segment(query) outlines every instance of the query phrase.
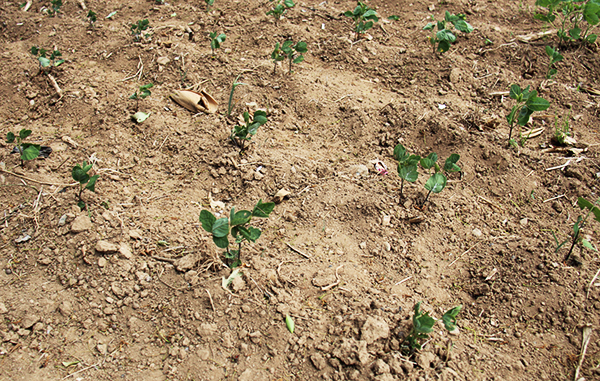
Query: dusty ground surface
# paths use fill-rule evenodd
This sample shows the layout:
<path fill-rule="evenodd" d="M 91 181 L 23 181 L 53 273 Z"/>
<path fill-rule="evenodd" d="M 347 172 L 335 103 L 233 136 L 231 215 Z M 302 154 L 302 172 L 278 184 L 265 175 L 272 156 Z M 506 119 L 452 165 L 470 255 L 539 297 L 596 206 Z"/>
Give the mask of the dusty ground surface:
<path fill-rule="evenodd" d="M 85 5 L 99 15 L 92 29 L 79 2 L 66 0 L 55 18 L 42 12 L 49 3 L 35 1 L 26 13 L 12 0 L 0 4 L 2 136 L 26 127 L 34 132 L 28 140 L 53 148 L 51 157 L 21 164 L 8 143 L 0 151 L 0 270 L 0 379 L 5 380 L 331 380 L 571 380 L 580 355 L 583 325 L 599 326 L 600 288 L 590 283 L 600 265 L 596 252 L 575 250 L 580 265 L 565 262 L 566 247 L 556 253 L 553 233 L 566 240 L 579 213 L 576 197 L 597 198 L 598 97 L 576 90 L 579 85 L 599 89 L 600 62 L 596 46 L 566 48 L 554 82 L 545 81 L 548 60 L 543 46 L 556 44 L 556 36 L 526 44 L 516 37 L 549 29 L 533 18 L 533 1 L 371 1 L 382 21 L 355 43 L 351 23 L 342 13 L 355 7 L 354 1 L 301 1 L 275 25 L 268 1 L 217 1 L 208 14 L 202 2 L 129 2 L 85 0 Z M 243 275 L 226 291 L 220 282 L 232 272 L 220 261 L 220 253 L 198 221 L 199 213 L 219 201 L 214 213 L 252 207 L 260 199 L 270 201 L 280 188 L 291 192 L 268 218 L 255 222 L 264 235 L 242 249 Z M 459 153 L 462 172 L 451 176 L 447 188 L 431 197 L 424 211 L 417 208 L 425 197 L 425 176 L 406 186 L 401 200 L 392 149 L 399 141 L 417 155 Z M 552 104 L 532 122 L 546 131 L 519 148 L 507 148 L 508 127 L 505 118 L 513 102 L 500 94 L 512 84 L 530 85 Z M 411 325 L 412 308 L 418 302 L 436 318 L 460 303 L 459 336 L 451 336 L 438 324 L 424 349 L 409 356 L 400 346 Z M 469 35 L 459 33 L 457 41 L 443 57 L 435 57 L 422 29 L 431 13 L 439 18 L 445 10 L 465 14 L 475 30 Z M 228 137 L 239 115 L 252 103 L 267 111 L 268 119 L 243 155 Z M 170 100 L 171 90 L 193 86 L 204 88 L 221 103 L 217 114 L 193 114 Z M 309 43 L 304 61 L 288 76 L 285 66 L 273 71 L 272 48 L 289 38 Z M 566 163 L 570 152 L 551 149 L 555 117 L 567 116 L 580 149 L 565 169 L 546 170 Z M 100 175 L 95 193 L 84 191 L 87 210 L 77 208 L 77 187 L 72 186 L 71 168 L 84 160 L 95 162 L 92 172 Z M 32 46 L 61 50 L 65 63 L 51 71 L 64 95 L 60 99 L 30 52 Z M 600 378 L 600 347 L 595 330 L 580 373 L 589 380 Z M 140 19 L 149 19 L 148 37 L 136 43 L 128 26 Z M 214 57 L 211 53 L 207 33 L 213 31 L 228 36 Z M 146 83 L 154 83 L 151 96 L 138 102 L 127 98 Z M 242 73 L 235 93 L 232 119 L 225 116 L 232 81 Z M 599 224 L 591 219 L 583 234 L 597 247 Z M 379 175 L 369 161 L 379 159 L 391 169 L 389 175 Z M 136 124 L 129 117 L 138 110 L 152 113 L 144 123 Z M 295 334 L 286 330 L 285 315 L 295 319 Z"/>

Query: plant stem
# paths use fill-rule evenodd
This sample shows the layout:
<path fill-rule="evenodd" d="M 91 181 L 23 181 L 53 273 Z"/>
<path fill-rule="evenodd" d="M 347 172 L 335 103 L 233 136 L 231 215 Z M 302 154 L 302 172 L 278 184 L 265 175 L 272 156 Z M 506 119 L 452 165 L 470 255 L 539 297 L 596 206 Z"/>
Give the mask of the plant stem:
<path fill-rule="evenodd" d="M 404 178 L 402 178 L 401 181 L 400 195 L 400 199 L 404 198 L 403 197 L 403 192 Z"/>
<path fill-rule="evenodd" d="M 430 195 L 432 191 L 430 190 L 427 195 L 424 201 L 421 206 L 422 207 L 424 207 L 426 203 L 427 202 Z"/>
<path fill-rule="evenodd" d="M 234 91 L 238 84 L 237 82 L 239 78 L 242 74 L 239 74 L 234 81 L 232 85 L 232 87 L 229 98 L 228 105 L 228 110 L 227 115 L 228 117 L 231 116 L 232 108 L 233 107 L 232 104 Z"/>
<path fill-rule="evenodd" d="M 292 72 L 292 67 L 293 53 L 292 55 L 289 59 L 289 73 L 291 76 Z"/>

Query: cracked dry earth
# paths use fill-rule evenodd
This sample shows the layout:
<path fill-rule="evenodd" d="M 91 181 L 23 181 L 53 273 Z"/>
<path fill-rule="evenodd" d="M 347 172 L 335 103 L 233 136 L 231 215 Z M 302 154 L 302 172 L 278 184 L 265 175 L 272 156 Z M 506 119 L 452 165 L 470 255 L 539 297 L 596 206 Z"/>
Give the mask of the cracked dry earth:
<path fill-rule="evenodd" d="M 591 324 L 592 336 L 579 374 L 587 380 L 600 379 L 599 313 L 600 289 L 592 280 L 600 265 L 597 252 L 575 250 L 579 264 L 565 263 L 566 247 L 556 252 L 553 235 L 567 240 L 578 215 L 577 198 L 598 199 L 598 97 L 575 89 L 599 89 L 600 62 L 596 45 L 567 47 L 554 81 L 547 81 L 545 45 L 557 45 L 555 35 L 532 41 L 519 37 L 549 29 L 534 18 L 533 0 L 369 1 L 381 20 L 356 43 L 350 20 L 341 14 L 357 5 L 348 0 L 300 1 L 277 23 L 265 13 L 274 5 L 267 1 L 217 1 L 206 13 L 204 3 L 178 0 L 166 2 L 64 1 L 59 14 L 52 18 L 44 11 L 50 4 L 34 0 L 26 12 L 14 0 L 0 3 L 0 38 L 3 69 L 0 73 L 1 134 L 32 129 L 29 141 L 53 148 L 49 157 L 20 164 L 9 143 L 0 148 L 0 380 L 572 380 L 580 358 L 583 328 Z M 281 188 L 289 192 L 268 218 L 251 221 L 264 232 L 257 242 L 242 247 L 242 274 L 225 290 L 221 282 L 232 273 L 198 219 L 203 208 L 219 214 L 253 207 L 259 199 L 270 202 Z M 404 187 L 402 200 L 393 149 L 399 142 L 421 157 L 435 151 L 443 159 L 457 152 L 462 171 L 451 175 L 446 190 L 431 196 L 423 211 L 425 174 Z M 505 118 L 513 103 L 505 93 L 513 83 L 530 85 L 552 104 L 548 110 L 534 114 L 531 127 L 544 127 L 542 134 L 517 147 L 507 148 L 508 128 Z M 409 355 L 401 345 L 411 326 L 413 307 L 417 302 L 436 319 L 453 306 L 464 306 L 458 317 L 459 335 L 449 335 L 439 323 L 422 350 Z M 464 13 L 475 29 L 471 34 L 458 33 L 456 42 L 444 56 L 434 56 L 423 28 L 429 16 L 445 12 Z M 228 138 L 242 112 L 265 109 L 268 118 L 243 154 Z M 172 90 L 191 87 L 208 91 L 220 104 L 216 114 L 192 113 L 171 101 Z M 270 55 L 276 41 L 307 41 L 308 51 L 289 76 L 284 65 L 274 68 Z M 88 210 L 80 211 L 70 169 L 84 160 L 94 162 L 92 173 L 100 175 L 95 192 L 82 193 Z M 61 51 L 66 62 L 52 70 L 61 98 L 30 52 L 32 45 Z M 553 147 L 554 121 L 567 116 L 577 142 L 576 149 Z M 129 25 L 148 18 L 148 37 L 135 41 Z M 210 53 L 209 31 L 228 36 L 214 56 Z M 582 230 L 587 240 L 598 246 L 598 222 L 592 221 Z M 137 102 L 128 97 L 146 83 L 153 83 L 150 96 Z M 232 118 L 226 112 L 232 81 L 241 74 L 233 99 Z M 129 118 L 136 111 L 150 112 L 149 118 L 139 125 Z M 372 165 L 374 159 L 386 164 L 391 173 L 381 176 Z M 99 20 L 90 28 L 86 11 L 95 10 Z M 296 322 L 293 335 L 285 326 L 288 314 Z"/>

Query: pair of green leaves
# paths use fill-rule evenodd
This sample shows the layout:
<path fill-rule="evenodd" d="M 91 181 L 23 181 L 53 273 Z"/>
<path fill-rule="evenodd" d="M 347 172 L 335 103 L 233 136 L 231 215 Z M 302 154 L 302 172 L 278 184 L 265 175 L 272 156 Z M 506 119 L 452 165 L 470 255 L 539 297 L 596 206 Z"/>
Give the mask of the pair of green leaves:
<path fill-rule="evenodd" d="M 66 61 L 63 59 L 56 59 L 62 56 L 61 52 L 57 50 L 52 51 L 49 57 L 47 57 L 48 50 L 34 46 L 30 50 L 33 55 L 37 57 L 41 67 L 44 69 L 59 66 Z"/>
<path fill-rule="evenodd" d="M 524 126 L 528 123 L 529 119 L 533 112 L 546 110 L 549 106 L 549 102 L 543 98 L 537 96 L 537 90 L 531 90 L 529 85 L 525 89 L 521 89 L 519 85 L 513 84 L 510 89 L 509 97 L 517 101 L 517 103 L 512 109 L 507 118 L 507 120 L 512 130 L 512 126 L 516 120 L 520 126 Z"/>
<path fill-rule="evenodd" d="M 219 49 L 221 45 L 226 39 L 226 35 L 223 33 L 217 35 L 217 33 L 215 32 L 209 32 L 209 36 L 211 40 L 210 44 L 213 55 L 214 55 L 214 53 L 215 49 Z"/>
<path fill-rule="evenodd" d="M 274 7 L 274 8 L 267 12 L 266 15 L 273 15 L 275 18 L 275 20 L 279 20 L 287 11 L 289 9 L 295 6 L 295 4 L 293 0 L 285 0 L 281 4 L 281 0 L 277 0 L 277 4 Z M 269 0 L 272 2 L 275 0 Z"/>
<path fill-rule="evenodd" d="M 149 96 L 151 95 L 151 91 L 149 89 L 153 87 L 153 83 L 151 83 L 139 87 L 139 90 L 129 97 L 129 99 L 139 100 L 140 99 L 144 99 Z"/>
<path fill-rule="evenodd" d="M 452 43 L 456 42 L 456 37 L 451 29 L 453 27 L 457 30 L 464 33 L 470 33 L 474 30 L 470 24 L 466 22 L 466 16 L 463 14 L 454 15 L 446 11 L 445 14 L 444 20 L 436 22 L 434 16 L 431 16 L 432 22 L 429 22 L 422 30 L 432 30 L 432 35 L 429 39 L 434 49 L 441 53 L 448 51 Z M 437 27 L 437 32 L 433 34 L 434 27 Z"/>
<path fill-rule="evenodd" d="M 271 57 L 275 64 L 280 61 L 282 61 L 287 58 L 289 62 L 289 74 L 293 73 L 292 72 L 292 64 L 300 63 L 304 61 L 304 57 L 301 53 L 307 53 L 307 43 L 300 41 L 296 44 L 291 40 L 287 40 L 282 44 L 276 43 L 275 47 L 271 55 Z"/>
<path fill-rule="evenodd" d="M 252 136 L 256 135 L 258 128 L 263 125 L 268 121 L 266 115 L 266 111 L 258 110 L 254 112 L 252 121 L 250 121 L 250 115 L 248 112 L 244 112 L 243 117 L 244 117 L 245 125 L 236 125 L 234 128 L 230 137 L 240 148 L 244 149 L 244 141 L 250 141 Z"/>
<path fill-rule="evenodd" d="M 260 199 L 252 211 L 243 210 L 235 212 L 235 207 L 231 209 L 229 217 L 224 217 L 217 219 L 209 210 L 202 210 L 199 217 L 203 229 L 212 234 L 213 241 L 218 248 L 228 249 L 225 253 L 225 258 L 231 262 L 231 268 L 236 267 L 240 265 L 240 252 L 241 244 L 244 240 L 254 242 L 260 237 L 261 233 L 260 229 L 248 225 L 253 217 L 268 218 L 274 207 L 275 203 L 264 203 Z M 238 245 L 238 250 L 229 250 L 229 233 Z"/>
<path fill-rule="evenodd" d="M 87 17 L 90 22 L 91 26 L 92 25 L 97 21 L 97 15 L 94 11 L 90 10 L 89 10 L 87 14 Z"/>
<path fill-rule="evenodd" d="M 364 33 L 373 27 L 374 23 L 379 21 L 375 10 L 369 7 L 364 3 L 359 0 L 356 8 L 352 11 L 346 11 L 343 16 L 349 17 L 353 19 L 355 23 L 355 31 L 357 39 L 359 35 Z"/>
<path fill-rule="evenodd" d="M 578 197 L 578 205 L 582 210 L 587 209 L 588 213 L 584 216 L 578 216 L 577 220 L 574 224 L 573 229 L 573 235 L 572 240 L 573 244 L 571 248 L 571 251 L 577 242 L 577 241 L 581 241 L 582 245 L 590 250 L 597 251 L 597 250 L 592 243 L 585 239 L 580 239 L 580 235 L 581 229 L 589 216 L 593 214 L 596 221 L 600 222 L 600 208 L 596 205 L 600 204 L 600 198 L 594 204 L 582 197 Z M 557 245 L 555 252 L 558 252 L 559 249 L 572 239 L 568 239 L 559 244 L 557 237 L 553 231 L 554 238 Z M 570 256 L 571 252 L 570 251 L 567 255 L 567 259 Z"/>
<path fill-rule="evenodd" d="M 398 162 L 398 173 L 403 182 L 405 180 L 412 183 L 416 181 L 418 177 L 418 171 L 417 164 L 419 164 L 426 170 L 434 169 L 435 173 L 426 181 L 425 188 L 432 193 L 439 193 L 445 188 L 447 181 L 446 176 L 439 171 L 441 170 L 437 162 L 439 156 L 435 153 L 431 153 L 426 157 L 421 158 L 419 155 L 410 155 L 406 149 L 402 144 L 398 144 L 394 149 L 394 157 Z M 445 161 L 443 169 L 444 172 L 458 172 L 462 169 L 456 164 L 461 156 L 457 154 L 451 154 Z"/>
<path fill-rule="evenodd" d="M 559 53 L 557 49 L 555 49 L 550 46 L 546 46 L 545 49 L 547 55 L 549 56 L 550 60 L 548 74 L 547 72 L 546 78 L 549 79 L 553 78 L 556 74 L 557 73 L 557 69 L 553 67 L 553 65 L 563 60 L 563 56 Z"/>
<path fill-rule="evenodd" d="M 417 349 L 422 349 L 419 340 L 429 338 L 428 334 L 432 332 L 436 319 L 430 316 L 428 312 L 422 311 L 420 310 L 421 302 L 419 302 L 414 306 L 413 327 L 407 339 L 412 350 Z M 442 321 L 446 329 L 450 332 L 454 331 L 458 328 L 456 326 L 457 316 L 462 309 L 462 304 L 447 311 L 442 317 Z"/>
<path fill-rule="evenodd" d="M 81 166 L 79 164 L 75 165 L 72 170 L 72 178 L 79 183 L 79 192 L 78 199 L 79 197 L 78 205 L 81 210 L 85 209 L 86 205 L 81 198 L 82 191 L 86 189 L 95 192 L 95 185 L 100 175 L 96 175 L 90 176 L 88 172 L 89 172 L 93 165 L 92 163 L 88 163 L 85 160 Z"/>
<path fill-rule="evenodd" d="M 24 139 L 31 135 L 32 131 L 27 129 L 20 130 L 18 135 L 16 135 L 12 132 L 8 132 L 6 138 L 6 142 L 10 144 L 15 144 L 16 149 L 20 154 L 20 159 L 23 161 L 27 161 L 32 160 L 38 157 L 41 149 L 40 145 L 28 143 L 23 143 Z"/>
<path fill-rule="evenodd" d="M 147 18 L 142 20 L 138 20 L 136 24 L 133 24 L 130 26 L 131 34 L 135 37 L 136 41 L 139 41 L 141 37 L 143 31 L 147 30 L 149 26 L 149 22 Z M 148 34 L 146 34 L 147 38 Z"/>

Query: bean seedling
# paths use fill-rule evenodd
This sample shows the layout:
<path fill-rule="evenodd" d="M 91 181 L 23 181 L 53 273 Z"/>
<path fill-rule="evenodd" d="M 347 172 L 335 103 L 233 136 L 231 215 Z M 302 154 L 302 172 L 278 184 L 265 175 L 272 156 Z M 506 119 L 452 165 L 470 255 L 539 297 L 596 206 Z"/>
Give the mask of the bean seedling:
<path fill-rule="evenodd" d="M 60 65 L 66 61 L 63 59 L 56 59 L 62 56 L 61 52 L 57 50 L 52 51 L 47 58 L 48 51 L 46 49 L 40 48 L 33 46 L 30 51 L 37 59 L 40 65 L 41 70 L 46 74 L 51 71 L 52 67 L 56 67 Z"/>
<path fill-rule="evenodd" d="M 77 204 L 80 208 L 80 210 L 84 210 L 86 206 L 81 197 L 84 190 L 87 189 L 95 193 L 95 185 L 99 176 L 98 174 L 91 176 L 88 173 L 94 164 L 91 163 L 89 164 L 84 160 L 82 167 L 78 164 L 73 167 L 72 172 L 72 178 L 79 183 L 78 204 Z"/>
<path fill-rule="evenodd" d="M 210 7 L 213 5 L 215 0 L 204 0 L 207 6 L 206 9 L 207 14 L 210 10 Z"/>
<path fill-rule="evenodd" d="M 517 144 L 512 139 L 512 134 L 515 122 L 519 125 L 519 136 L 520 134 L 520 126 L 525 126 L 529 121 L 531 115 L 536 111 L 542 111 L 548 109 L 549 105 L 549 102 L 543 98 L 537 96 L 537 90 L 531 90 L 529 85 L 525 89 L 521 89 L 519 85 L 513 84 L 510 89 L 509 96 L 517 102 L 512 108 L 510 113 L 506 116 L 509 127 L 509 137 L 508 142 L 509 146 Z"/>
<path fill-rule="evenodd" d="M 585 225 L 589 216 L 593 214 L 596 221 L 600 222 L 600 208 L 597 206 L 600 205 L 600 198 L 593 203 L 582 197 L 579 197 L 577 203 L 581 210 L 587 209 L 587 213 L 583 216 L 579 215 L 573 226 L 573 232 L 572 237 L 567 239 L 560 244 L 555 234 L 553 233 L 554 238 L 557 245 L 555 252 L 558 252 L 567 242 L 571 241 L 570 249 L 564 259 L 565 263 L 569 260 L 574 249 L 579 242 L 583 248 L 584 247 L 596 251 L 598 250 L 587 240 L 582 237 L 581 232 Z"/>
<path fill-rule="evenodd" d="M 413 324 L 410 332 L 404 339 L 401 346 L 408 355 L 413 355 L 416 350 L 421 350 L 422 347 L 421 341 L 429 338 L 429 334 L 433 332 L 433 327 L 436 321 L 436 319 L 430 316 L 428 312 L 421 311 L 420 307 L 422 302 L 418 302 L 414 307 L 414 312 L 412 320 Z M 452 332 L 456 330 L 456 318 L 462 309 L 462 304 L 449 310 L 443 315 L 442 320 L 447 331 Z"/>
<path fill-rule="evenodd" d="M 97 20 L 97 15 L 94 11 L 90 10 L 89 10 L 87 14 L 87 17 L 90 23 L 90 26 L 93 28 L 94 25 Z"/>
<path fill-rule="evenodd" d="M 226 36 L 224 33 L 218 34 L 215 32 L 209 32 L 210 44 L 211 49 L 213 57 L 215 54 L 215 50 L 220 48 L 221 43 L 225 42 Z"/>
<path fill-rule="evenodd" d="M 307 43 L 301 41 L 294 45 L 292 40 L 286 40 L 280 47 L 280 43 L 276 43 L 275 48 L 271 55 L 276 68 L 277 62 L 282 61 L 287 58 L 289 62 L 289 74 L 292 74 L 292 64 L 302 63 L 305 57 L 301 53 L 307 53 Z M 274 72 L 275 74 L 275 67 Z"/>
<path fill-rule="evenodd" d="M 436 21 L 433 15 L 431 15 L 431 21 L 422 30 L 431 30 L 431 34 L 428 38 L 433 49 L 434 54 L 437 52 L 443 53 L 449 50 L 450 46 L 456 41 L 456 37 L 452 31 L 452 27 L 464 33 L 469 33 L 473 31 L 473 27 L 465 21 L 466 17 L 464 14 L 453 15 L 446 11 L 445 13 L 444 20 L 440 21 Z M 437 32 L 434 30 L 437 26 Z"/>
<path fill-rule="evenodd" d="M 399 175 L 401 179 L 400 198 L 403 198 L 403 186 L 405 180 L 412 183 L 416 181 L 418 177 L 418 171 L 417 164 L 421 160 L 420 156 L 416 155 L 409 155 L 406 149 L 402 144 L 398 144 L 394 149 L 394 157 L 398 162 L 397 170 Z"/>
<path fill-rule="evenodd" d="M 276 5 L 271 10 L 266 13 L 266 15 L 274 15 L 276 24 L 287 11 L 287 10 L 295 6 L 295 3 L 291 0 L 283 0 L 283 4 L 281 0 L 268 0 L 271 2 L 275 1 Z"/>
<path fill-rule="evenodd" d="M 548 67 L 548 71 L 546 76 L 547 80 L 552 78 L 556 75 L 557 71 L 557 69 L 553 66 L 557 63 L 563 60 L 563 56 L 559 53 L 557 49 L 555 49 L 550 46 L 546 46 L 545 49 L 547 55 L 549 56 L 550 60 Z"/>
<path fill-rule="evenodd" d="M 138 91 L 137 91 L 129 97 L 129 99 L 136 100 L 136 107 L 139 111 L 139 101 L 140 99 L 144 99 L 151 95 L 151 91 L 149 89 L 153 87 L 153 83 L 148 83 L 150 84 L 143 85 L 139 87 Z"/>
<path fill-rule="evenodd" d="M 259 127 L 267 122 L 266 111 L 258 110 L 254 112 L 252 121 L 250 121 L 250 115 L 248 112 L 244 112 L 243 117 L 246 125 L 236 125 L 233 130 L 230 139 L 243 151 L 245 148 L 245 142 L 251 140 L 252 136 L 256 135 L 257 131 Z"/>
<path fill-rule="evenodd" d="M 27 137 L 31 135 L 32 131 L 25 129 L 21 129 L 17 135 L 11 132 L 8 132 L 6 138 L 6 142 L 10 144 L 14 144 L 14 147 L 20 155 L 21 165 L 22 168 L 24 165 L 24 161 L 33 160 L 39 156 L 41 147 L 39 145 L 28 143 L 23 142 Z"/>
<path fill-rule="evenodd" d="M 231 269 L 241 265 L 241 248 L 244 241 L 255 242 L 261 235 L 261 230 L 248 225 L 253 217 L 268 218 L 274 208 L 275 204 L 271 202 L 265 204 L 260 199 L 252 211 L 243 210 L 236 212 L 234 207 L 231 209 L 229 218 L 223 217 L 218 219 L 209 210 L 202 210 L 199 219 L 204 230 L 212 234 L 213 241 L 218 248 L 226 249 L 224 256 L 224 261 Z M 228 236 L 231 234 L 238 249 L 230 249 L 230 242 Z"/>
<path fill-rule="evenodd" d="M 374 23 L 379 21 L 375 10 L 371 8 L 364 3 L 358 0 L 356 8 L 352 11 L 345 11 L 344 16 L 352 18 L 355 24 L 354 33 L 355 31 L 355 40 L 358 41 L 360 35 L 365 33 L 365 32 L 373 27 Z"/>
<path fill-rule="evenodd" d="M 52 17 L 53 17 L 60 12 L 60 9 L 62 5 L 62 0 L 51 0 L 51 4 L 50 8 L 46 10 L 47 14 Z"/>
<path fill-rule="evenodd" d="M 533 18 L 550 23 L 553 27 L 557 29 L 557 35 L 559 39 L 559 45 L 563 46 L 567 43 L 581 41 L 592 45 L 598 39 L 596 34 L 590 33 L 600 21 L 600 1 L 596 0 L 581 1 L 565 0 L 536 0 L 535 5 L 547 9 L 547 14 L 539 13 L 535 14 Z M 558 14 L 560 18 L 559 25 L 554 25 Z"/>
<path fill-rule="evenodd" d="M 135 41 L 140 41 L 143 32 L 149 28 L 149 23 L 148 19 L 144 19 L 142 20 L 138 20 L 136 24 L 131 24 L 130 28 L 131 32 L 135 39 Z M 144 35 L 145 38 L 149 37 L 149 33 Z"/>
<path fill-rule="evenodd" d="M 236 87 L 240 85 L 247 85 L 244 83 L 238 82 L 238 80 L 242 74 L 239 74 L 236 78 L 232 84 L 232 86 L 228 102 L 228 106 L 227 117 L 231 116 L 232 108 L 233 110 L 233 98 L 234 92 Z"/>
<path fill-rule="evenodd" d="M 422 208 L 428 200 L 431 193 L 440 193 L 445 187 L 447 183 L 447 176 L 443 173 L 456 172 L 461 171 L 461 168 L 456 164 L 460 158 L 460 155 L 456 154 L 451 154 L 444 163 L 443 172 L 441 172 L 439 165 L 436 163 L 439 155 L 432 153 L 426 157 L 421 159 L 420 163 L 423 168 L 427 170 L 434 168 L 434 172 L 427 181 L 424 186 L 428 192 L 421 206 Z"/>

